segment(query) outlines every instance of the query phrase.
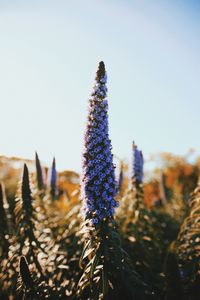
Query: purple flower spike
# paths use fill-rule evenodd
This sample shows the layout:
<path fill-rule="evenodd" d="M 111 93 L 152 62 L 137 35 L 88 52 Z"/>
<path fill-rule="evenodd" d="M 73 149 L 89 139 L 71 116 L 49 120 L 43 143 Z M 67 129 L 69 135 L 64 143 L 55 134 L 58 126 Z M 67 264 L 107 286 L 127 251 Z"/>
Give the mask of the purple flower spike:
<path fill-rule="evenodd" d="M 88 119 L 84 143 L 83 163 L 82 186 L 82 196 L 85 218 L 91 219 L 93 225 L 97 226 L 102 220 L 106 220 L 109 218 L 113 218 L 114 210 L 118 203 L 113 199 L 116 195 L 116 186 L 113 160 L 113 156 L 111 152 L 111 142 L 109 138 L 108 121 L 108 114 L 107 89 L 106 85 L 107 79 L 104 62 L 100 62 L 96 75 L 96 81 L 93 92 L 89 101 L 89 108 Z"/>
<path fill-rule="evenodd" d="M 142 151 L 138 150 L 138 149 L 134 142 L 133 143 L 133 176 L 138 183 L 141 184 L 143 181 L 143 171 L 144 161 Z"/>
<path fill-rule="evenodd" d="M 56 163 L 55 158 L 54 156 L 51 170 L 50 179 L 50 192 L 53 198 L 55 198 L 57 193 L 57 178 Z"/>

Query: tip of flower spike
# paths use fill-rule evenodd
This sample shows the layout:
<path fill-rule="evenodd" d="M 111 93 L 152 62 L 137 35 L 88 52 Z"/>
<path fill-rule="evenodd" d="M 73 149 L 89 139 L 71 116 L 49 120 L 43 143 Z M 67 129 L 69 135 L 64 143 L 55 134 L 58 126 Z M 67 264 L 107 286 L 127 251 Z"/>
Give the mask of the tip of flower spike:
<path fill-rule="evenodd" d="M 106 72 L 105 67 L 105 65 L 103 61 L 102 60 L 99 64 L 98 69 L 96 75 L 96 80 L 99 81 L 100 81 L 101 78 L 105 76 Z"/>
<path fill-rule="evenodd" d="M 39 160 L 39 156 L 36 150 L 35 153 L 35 158 L 36 162 L 37 162 L 41 161 Z"/>
<path fill-rule="evenodd" d="M 55 173 L 56 171 L 56 161 L 55 157 L 53 157 L 52 166 L 51 171 L 52 169 L 52 173 Z"/>
<path fill-rule="evenodd" d="M 56 161 L 55 157 L 53 157 L 52 168 L 55 168 L 56 166 Z"/>
<path fill-rule="evenodd" d="M 37 182 L 38 188 L 41 190 L 44 186 L 43 178 L 42 169 L 40 162 L 39 157 L 37 152 L 35 152 L 35 160 L 36 166 Z"/>
<path fill-rule="evenodd" d="M 24 164 L 23 173 L 23 181 L 27 179 L 29 175 L 28 168 L 26 164 Z"/>
<path fill-rule="evenodd" d="M 36 167 L 41 164 L 40 163 L 39 157 L 37 152 L 35 150 L 35 157 Z"/>
<path fill-rule="evenodd" d="M 20 275 L 23 282 L 26 287 L 31 287 L 32 283 L 33 283 L 32 280 L 28 265 L 26 258 L 23 256 L 21 256 L 20 259 L 19 263 Z"/>
<path fill-rule="evenodd" d="M 54 199 L 56 197 L 57 187 L 57 178 L 56 163 L 55 156 L 53 159 L 51 171 L 50 183 L 51 189 L 51 194 Z"/>
<path fill-rule="evenodd" d="M 143 179 L 143 170 L 144 160 L 143 156 L 142 151 L 138 150 L 138 149 L 135 143 L 133 142 L 132 146 L 133 152 L 133 178 L 134 176 L 137 182 L 142 183 Z"/>
<path fill-rule="evenodd" d="M 24 166 L 22 178 L 22 198 L 24 199 L 30 195 L 31 193 L 29 182 L 29 173 L 28 168 L 26 164 L 24 164 Z"/>
<path fill-rule="evenodd" d="M 27 272 L 28 265 L 27 261 L 25 257 L 26 256 L 21 256 L 20 259 L 19 264 L 20 272 L 21 270 L 23 274 L 26 269 Z"/>
<path fill-rule="evenodd" d="M 132 143 L 132 148 L 134 151 L 137 147 L 134 141 Z"/>
<path fill-rule="evenodd" d="M 0 185 L 0 206 L 3 206 L 3 187 L 1 182 Z"/>

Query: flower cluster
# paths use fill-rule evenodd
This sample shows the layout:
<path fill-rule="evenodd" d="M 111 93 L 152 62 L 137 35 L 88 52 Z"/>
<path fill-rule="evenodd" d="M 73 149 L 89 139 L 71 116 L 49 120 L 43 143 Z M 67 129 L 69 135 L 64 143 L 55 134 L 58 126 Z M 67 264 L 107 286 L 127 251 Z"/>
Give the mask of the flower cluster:
<path fill-rule="evenodd" d="M 143 181 L 143 171 L 144 161 L 142 151 L 138 150 L 138 149 L 134 142 L 133 143 L 133 177 L 140 185 Z"/>
<path fill-rule="evenodd" d="M 96 83 L 94 87 L 94 90 L 89 101 L 89 111 L 87 127 L 86 131 L 83 158 L 82 196 L 84 212 L 86 218 L 91 219 L 93 224 L 99 224 L 103 219 L 106 220 L 113 217 L 114 209 L 118 203 L 114 198 L 116 194 L 116 186 L 113 161 L 113 156 L 111 152 L 111 143 L 109 139 L 108 128 L 108 114 L 107 89 L 106 85 L 107 79 L 104 63 L 100 62 L 96 77 Z"/>

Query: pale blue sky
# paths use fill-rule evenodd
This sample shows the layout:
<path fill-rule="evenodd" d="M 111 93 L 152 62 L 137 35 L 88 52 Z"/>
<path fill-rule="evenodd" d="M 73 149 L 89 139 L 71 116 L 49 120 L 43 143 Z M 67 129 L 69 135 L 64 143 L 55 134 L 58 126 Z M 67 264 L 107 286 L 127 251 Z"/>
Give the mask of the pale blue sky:
<path fill-rule="evenodd" d="M 88 98 L 92 90 L 96 69 L 99 61 L 104 59 L 108 74 L 110 135 L 112 140 L 114 154 L 122 158 L 128 158 L 131 154 L 131 143 L 134 139 L 148 159 L 150 153 L 166 151 L 183 154 L 192 146 L 200 153 L 200 33 L 200 1 L 187 0 L 131 0 L 70 0 L 49 0 L 25 1 L 0 0 L 0 123 L 1 135 L 0 154 L 23 156 L 29 158 L 34 158 L 34 150 L 38 151 L 42 161 L 49 163 L 55 154 L 59 169 L 73 169 L 80 172 L 83 138 L 86 119 Z"/>

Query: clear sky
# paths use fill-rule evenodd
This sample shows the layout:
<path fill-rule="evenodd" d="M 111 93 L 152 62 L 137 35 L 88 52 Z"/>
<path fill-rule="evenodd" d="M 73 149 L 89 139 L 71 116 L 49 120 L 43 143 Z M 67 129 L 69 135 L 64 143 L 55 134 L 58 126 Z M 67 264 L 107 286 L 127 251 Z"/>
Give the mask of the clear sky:
<path fill-rule="evenodd" d="M 87 102 L 93 86 L 96 69 L 99 61 L 103 60 L 107 66 L 110 111 L 109 112 L 110 134 L 113 146 L 113 153 L 122 158 L 130 158 L 133 139 L 143 151 L 146 158 L 151 153 L 167 151 L 183 155 L 191 146 L 200 154 L 200 1 L 188 0 L 78 0 L 23 0 L 0 0 L 0 130 L 1 134 L 0 153 L 9 156 L 13 155 L 33 158 L 36 149 L 42 161 L 49 163 L 55 154 L 58 168 L 80 171 L 83 140 L 87 111 Z"/>

